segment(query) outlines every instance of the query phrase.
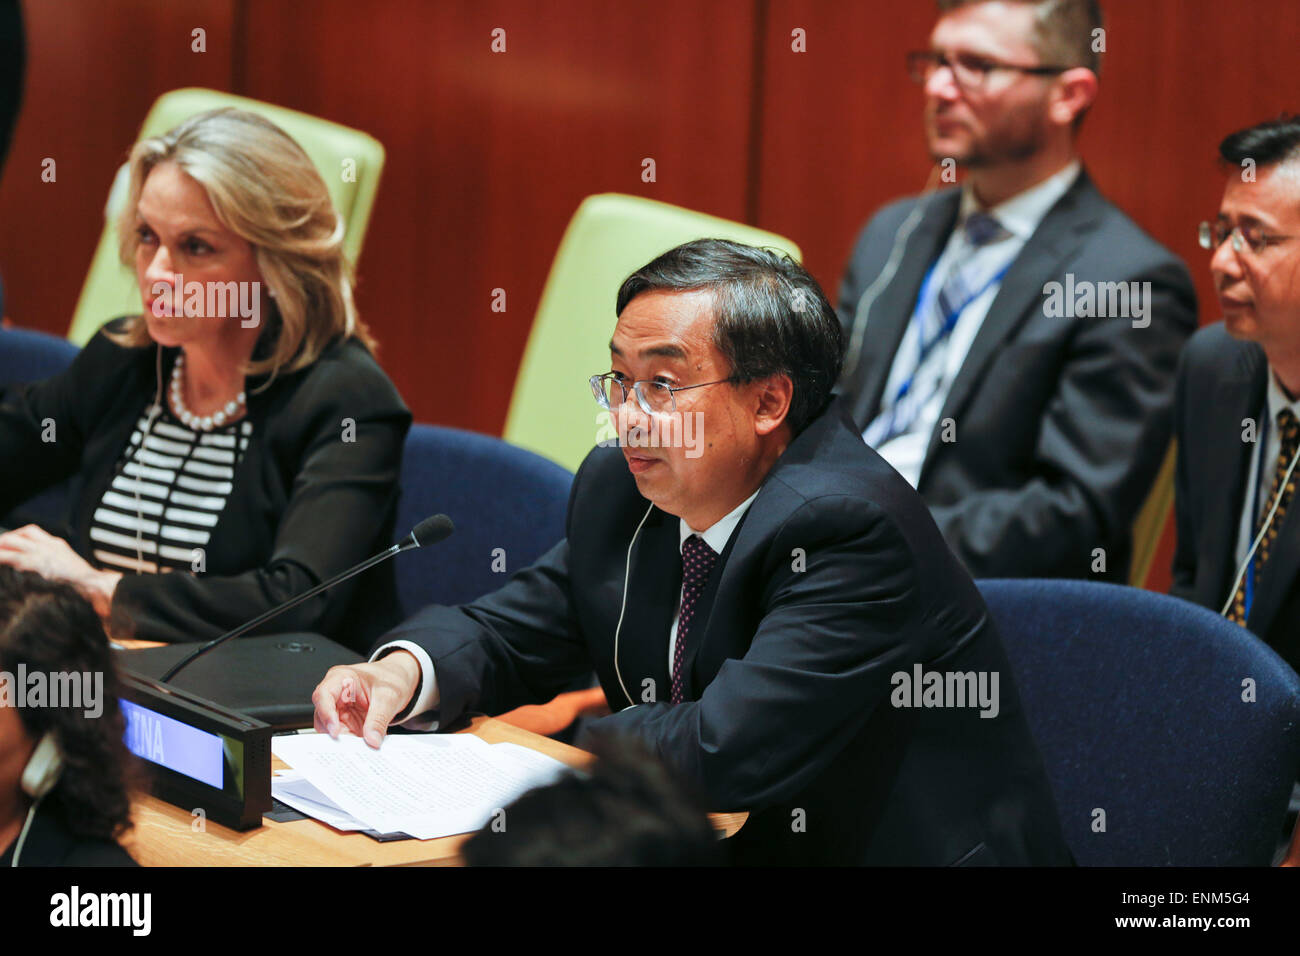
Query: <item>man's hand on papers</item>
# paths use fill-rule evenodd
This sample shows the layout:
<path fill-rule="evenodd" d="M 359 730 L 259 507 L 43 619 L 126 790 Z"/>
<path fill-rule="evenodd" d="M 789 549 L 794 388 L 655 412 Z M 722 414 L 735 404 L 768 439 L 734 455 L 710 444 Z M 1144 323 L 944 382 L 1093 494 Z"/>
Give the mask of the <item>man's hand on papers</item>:
<path fill-rule="evenodd" d="M 376 662 L 331 667 L 313 693 L 315 731 L 337 738 L 342 728 L 363 739 L 372 747 L 378 748 L 392 719 L 409 703 L 419 688 L 421 680 L 420 666 L 415 656 L 404 650 L 396 650 Z"/>

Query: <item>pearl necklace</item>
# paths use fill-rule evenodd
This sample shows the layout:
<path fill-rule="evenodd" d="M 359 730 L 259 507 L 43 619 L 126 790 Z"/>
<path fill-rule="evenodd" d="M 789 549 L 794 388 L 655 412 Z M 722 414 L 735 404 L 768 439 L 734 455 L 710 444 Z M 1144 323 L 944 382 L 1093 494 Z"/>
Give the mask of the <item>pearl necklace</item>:
<path fill-rule="evenodd" d="M 222 409 L 209 416 L 198 416 L 188 410 L 183 400 L 182 373 L 184 358 L 183 353 L 178 353 L 173 368 L 170 389 L 173 408 L 182 423 L 193 430 L 207 432 L 222 426 L 236 417 L 246 404 L 246 393 L 241 390 L 234 400 L 229 401 Z"/>

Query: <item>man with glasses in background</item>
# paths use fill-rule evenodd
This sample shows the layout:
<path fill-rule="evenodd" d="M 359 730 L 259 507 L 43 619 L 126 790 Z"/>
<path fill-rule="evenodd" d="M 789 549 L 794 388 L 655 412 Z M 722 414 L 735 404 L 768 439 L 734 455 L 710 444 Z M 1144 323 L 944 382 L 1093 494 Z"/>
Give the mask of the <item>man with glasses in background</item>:
<path fill-rule="evenodd" d="M 1228 177 L 1217 219 L 1200 225 L 1201 246 L 1212 251 L 1210 266 L 1224 319 L 1197 332 L 1186 348 L 1178 373 L 1175 416 L 1179 453 L 1176 480 L 1177 545 L 1173 565 L 1172 593 L 1203 605 L 1244 626 L 1273 646 L 1294 668 L 1300 666 L 1300 507 L 1293 504 L 1300 444 L 1300 119 L 1288 116 L 1234 133 L 1221 142 L 1220 155 Z"/>
<path fill-rule="evenodd" d="M 631 275 L 619 290 L 609 372 L 591 379 L 596 400 L 614 419 L 619 445 L 593 449 L 575 476 L 564 541 L 493 593 L 461 608 L 428 607 L 389 634 L 367 664 L 330 669 L 314 694 L 317 730 L 335 734 L 345 727 L 377 747 L 390 723 L 449 729 L 466 712 L 495 713 L 542 702 L 594 668 L 613 714 L 586 723 L 578 745 L 624 734 L 667 765 L 715 811 L 750 810 L 750 818 L 727 846 L 736 862 L 911 865 L 1068 864 L 1048 780 L 1026 722 L 1003 649 L 977 589 L 950 552 L 916 492 L 865 445 L 832 392 L 842 361 L 842 330 L 822 291 L 799 264 L 771 252 L 721 240 L 700 240 L 669 251 Z M 647 437 L 686 433 L 656 419 L 694 416 L 699 453 Z"/>
<path fill-rule="evenodd" d="M 918 489 L 952 549 L 975 577 L 1071 577 L 1128 580 L 1132 525 L 1169 449 L 1176 356 L 1196 326 L 1195 294 L 1185 266 L 1103 197 L 1082 168 L 1076 149 L 1077 132 L 1098 91 L 1103 18 L 1096 0 L 941 0 L 930 49 L 909 55 L 909 70 L 925 92 L 925 128 L 936 174 L 959 167 L 966 171 L 963 186 L 896 202 L 882 209 L 862 231 L 845 272 L 837 311 L 850 339 L 840 389 L 865 440 Z M 1134 154 L 1135 175 L 1156 175 Z"/>

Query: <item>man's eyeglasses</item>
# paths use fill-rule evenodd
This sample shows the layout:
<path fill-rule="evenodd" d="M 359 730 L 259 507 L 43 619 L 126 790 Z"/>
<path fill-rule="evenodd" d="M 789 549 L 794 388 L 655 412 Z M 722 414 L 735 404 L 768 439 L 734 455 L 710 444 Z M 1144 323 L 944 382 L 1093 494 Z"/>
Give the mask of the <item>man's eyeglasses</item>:
<path fill-rule="evenodd" d="M 1208 250 L 1217 250 L 1230 235 L 1233 250 L 1240 254 L 1248 246 L 1254 254 L 1260 254 L 1269 247 L 1299 237 L 1268 234 L 1256 225 L 1244 225 L 1233 227 L 1221 220 L 1213 222 L 1201 222 L 1198 228 L 1198 240 L 1201 247 Z"/>
<path fill-rule="evenodd" d="M 592 376 L 589 381 L 596 400 L 601 407 L 612 412 L 626 402 L 629 389 L 634 393 L 641 409 L 648 414 L 668 415 L 676 412 L 675 393 L 716 384 L 733 382 L 735 377 L 688 386 L 670 386 L 665 383 L 649 380 L 630 382 L 616 372 Z"/>
<path fill-rule="evenodd" d="M 1072 68 L 1064 66 L 1011 64 L 975 54 L 957 53 L 950 55 L 940 52 L 927 50 L 910 52 L 906 56 L 907 69 L 912 80 L 924 85 L 939 68 L 944 67 L 951 69 L 958 85 L 964 88 L 980 88 L 990 73 L 1000 71 L 1010 71 L 1033 75 L 1047 76 L 1061 73 Z"/>

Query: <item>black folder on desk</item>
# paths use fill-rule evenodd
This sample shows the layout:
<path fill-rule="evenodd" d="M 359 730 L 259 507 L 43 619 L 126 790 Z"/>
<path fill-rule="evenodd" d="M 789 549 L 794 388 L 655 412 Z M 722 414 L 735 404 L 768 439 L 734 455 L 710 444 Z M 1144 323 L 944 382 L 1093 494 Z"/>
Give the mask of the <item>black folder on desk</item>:
<path fill-rule="evenodd" d="M 313 718 L 312 692 L 330 667 L 363 661 L 359 654 L 329 639 L 308 632 L 234 638 L 191 663 L 170 682 L 174 686 L 270 724 L 276 731 L 312 727 Z M 114 653 L 121 668 L 157 681 L 174 664 L 193 651 L 197 645 L 189 643 L 134 650 L 119 650 Z"/>

